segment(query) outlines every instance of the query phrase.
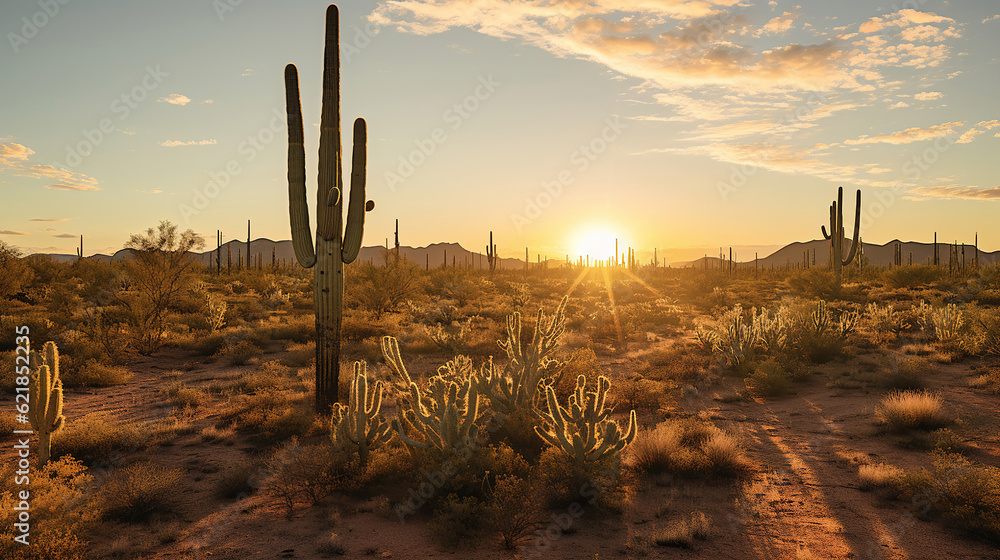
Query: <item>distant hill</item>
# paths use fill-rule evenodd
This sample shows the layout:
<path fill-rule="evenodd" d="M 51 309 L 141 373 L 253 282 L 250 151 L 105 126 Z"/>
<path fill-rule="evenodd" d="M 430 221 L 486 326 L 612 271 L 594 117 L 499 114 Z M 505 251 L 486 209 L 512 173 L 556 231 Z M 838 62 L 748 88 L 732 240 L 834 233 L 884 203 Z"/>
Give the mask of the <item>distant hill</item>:
<path fill-rule="evenodd" d="M 457 243 L 435 243 L 424 247 L 400 246 L 400 252 L 406 259 L 425 266 L 441 267 L 447 254 L 448 264 L 487 269 L 488 265 L 485 254 L 468 250 Z M 826 266 L 829 255 L 829 240 L 812 240 L 807 242 L 794 242 L 768 255 L 758 257 L 758 265 L 765 268 L 801 265 L 806 254 L 811 266 L 815 255 L 815 266 Z M 903 263 L 930 263 L 933 253 L 933 243 L 893 241 L 880 245 L 863 243 L 863 250 L 871 264 L 883 266 L 893 264 L 894 248 L 898 243 L 901 247 Z M 276 264 L 291 264 L 296 262 L 291 240 L 278 241 L 262 238 L 250 242 L 251 257 L 255 262 L 258 258 L 266 265 L 270 265 L 273 259 Z M 226 267 L 227 254 L 235 268 L 241 258 L 246 259 L 246 242 L 234 240 L 223 244 L 220 251 L 222 267 Z M 693 260 L 671 263 L 671 267 L 705 267 L 718 268 L 721 260 L 716 255 Z M 369 261 L 377 264 L 383 262 L 383 246 L 370 246 L 361 248 L 357 262 Z M 85 258 L 116 262 L 128 257 L 130 250 L 122 249 L 112 255 L 96 254 Z M 514 258 L 502 258 L 500 269 L 523 269 L 525 260 Z M 195 254 L 198 262 L 206 266 L 215 263 L 216 249 Z M 987 252 L 979 250 L 980 264 L 987 264 L 1000 261 L 1000 251 Z M 70 262 L 78 258 L 75 254 L 48 254 L 58 262 Z M 938 243 L 942 265 L 948 262 L 949 244 Z M 965 258 L 967 263 L 974 261 L 974 247 L 965 245 Z M 735 259 L 738 264 L 753 265 L 754 259 L 738 254 Z M 548 267 L 562 266 L 565 261 L 548 259 Z M 845 240 L 845 247 L 850 247 L 850 240 Z M 959 245 L 959 261 L 963 249 Z"/>
<path fill-rule="evenodd" d="M 765 268 L 801 265 L 806 254 L 811 267 L 815 254 L 815 266 L 824 266 L 828 265 L 830 241 L 821 239 L 804 242 L 794 242 L 766 256 L 758 257 L 758 265 Z M 908 242 L 894 240 L 881 245 L 862 242 L 862 249 L 870 264 L 883 266 L 893 264 L 896 244 L 900 245 L 903 263 L 926 264 L 931 262 L 934 250 L 934 243 Z M 693 261 L 673 263 L 673 267 L 706 267 L 716 267 L 720 266 L 718 257 L 704 257 Z M 979 250 L 979 258 L 981 265 L 1000 261 L 1000 251 L 987 252 Z M 947 264 L 949 256 L 949 245 L 945 243 L 938 243 L 939 257 L 942 264 Z M 974 247 L 966 244 L 965 249 L 966 264 L 974 261 Z M 753 264 L 755 260 L 740 257 L 735 259 L 738 264 Z M 850 240 L 845 240 L 845 256 L 851 244 Z M 962 257 L 962 246 L 959 245 L 959 262 Z"/>

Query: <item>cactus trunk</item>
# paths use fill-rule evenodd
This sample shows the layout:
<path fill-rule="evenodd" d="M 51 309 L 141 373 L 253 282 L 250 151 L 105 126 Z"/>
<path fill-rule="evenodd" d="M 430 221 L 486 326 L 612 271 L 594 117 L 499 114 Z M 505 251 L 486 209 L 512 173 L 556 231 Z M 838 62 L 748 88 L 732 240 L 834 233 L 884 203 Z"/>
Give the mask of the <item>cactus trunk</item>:
<path fill-rule="evenodd" d="M 316 322 L 316 409 L 318 413 L 328 413 L 338 398 L 340 339 L 344 293 L 344 264 L 355 261 L 361 246 L 365 212 L 374 208 L 374 202 L 365 200 L 366 153 L 367 130 L 364 119 L 356 119 L 354 126 L 354 149 L 351 180 L 351 192 L 346 230 L 343 221 L 343 180 L 340 107 L 339 10 L 334 4 L 327 9 L 319 160 L 320 164 L 317 193 L 317 227 L 314 246 L 311 236 L 305 190 L 304 135 L 296 66 L 290 64 L 285 67 L 286 102 L 288 119 L 288 172 L 291 231 L 296 258 L 303 267 L 314 269 L 314 302 Z"/>
<path fill-rule="evenodd" d="M 830 249 L 831 255 L 831 261 L 838 284 L 842 281 L 842 275 L 843 267 L 851 264 L 857 253 L 859 242 L 859 237 L 861 202 L 861 191 L 857 189 L 855 223 L 852 241 L 848 256 L 844 259 L 843 252 L 843 244 L 845 240 L 844 231 L 843 208 L 843 187 L 838 187 L 838 199 L 830 205 L 830 230 L 828 234 L 825 226 L 821 226 L 821 230 L 825 239 L 829 239 L 831 243 Z"/>

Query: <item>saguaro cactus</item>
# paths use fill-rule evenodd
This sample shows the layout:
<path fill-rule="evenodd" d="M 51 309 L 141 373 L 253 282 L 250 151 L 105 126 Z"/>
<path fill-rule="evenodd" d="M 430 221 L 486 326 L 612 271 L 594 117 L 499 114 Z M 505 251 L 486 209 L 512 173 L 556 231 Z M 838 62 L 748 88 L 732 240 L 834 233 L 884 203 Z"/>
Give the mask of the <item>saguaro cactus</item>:
<path fill-rule="evenodd" d="M 496 270 L 497 265 L 498 261 L 497 250 L 496 246 L 493 242 L 493 233 L 491 230 L 490 235 L 490 241 L 486 248 L 486 252 L 490 272 Z"/>
<path fill-rule="evenodd" d="M 331 437 L 335 446 L 357 450 L 362 468 L 366 466 L 370 449 L 389 440 L 392 434 L 390 423 L 380 416 L 380 412 L 383 390 L 383 385 L 379 380 L 370 386 L 364 362 L 355 362 L 348 405 L 334 404 L 331 431 Z"/>
<path fill-rule="evenodd" d="M 856 200 L 856 210 L 855 223 L 852 242 L 849 253 L 845 260 L 843 256 L 844 229 L 843 216 L 843 187 L 838 187 L 838 199 L 830 205 L 830 232 L 828 233 L 825 226 L 821 226 L 821 230 L 825 239 L 829 239 L 831 243 L 831 259 L 834 272 L 838 282 L 842 280 L 842 268 L 850 264 L 854 259 L 857 252 L 859 237 L 861 201 L 861 191 L 857 189 Z"/>
<path fill-rule="evenodd" d="M 297 69 L 292 63 L 285 67 L 286 100 L 288 124 L 288 169 L 290 221 L 294 251 L 300 266 L 314 269 L 314 303 L 316 319 L 316 411 L 326 413 L 338 399 L 340 344 L 344 290 L 344 265 L 354 262 L 361 248 L 365 212 L 374 209 L 374 201 L 365 201 L 366 155 L 366 122 L 359 117 L 354 124 L 353 163 L 351 173 L 351 191 L 346 230 L 343 221 L 343 178 L 340 105 L 339 15 L 337 5 L 329 5 L 326 15 L 326 25 L 317 201 L 317 226 L 314 249 L 309 221 L 305 190 L 305 168 L 304 137 Z"/>
<path fill-rule="evenodd" d="M 39 436 L 39 467 L 44 466 L 50 458 L 51 435 L 63 428 L 64 418 L 62 414 L 63 402 L 63 391 L 60 377 L 58 348 L 54 342 L 50 341 L 44 345 L 44 356 L 35 354 L 33 362 L 33 371 L 29 387 L 29 423 Z"/>

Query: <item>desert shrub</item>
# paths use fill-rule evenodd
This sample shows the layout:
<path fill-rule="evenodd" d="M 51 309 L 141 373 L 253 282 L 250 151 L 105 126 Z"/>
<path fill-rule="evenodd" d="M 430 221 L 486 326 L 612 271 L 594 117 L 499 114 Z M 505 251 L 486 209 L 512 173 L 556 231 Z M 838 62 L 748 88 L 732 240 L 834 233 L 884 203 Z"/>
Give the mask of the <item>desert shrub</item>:
<path fill-rule="evenodd" d="M 544 490 L 546 505 L 552 508 L 563 508 L 573 503 L 586 503 L 605 509 L 617 510 L 621 508 L 624 497 L 624 489 L 619 478 L 623 475 L 620 456 L 608 455 L 600 460 L 578 464 L 566 453 L 554 447 L 549 447 L 541 453 L 536 469 L 536 477 Z"/>
<path fill-rule="evenodd" d="M 799 295 L 827 300 L 838 298 L 841 292 L 841 285 L 834 273 L 826 268 L 812 268 L 802 271 L 796 271 L 789 275 L 786 281 L 792 292 Z"/>
<path fill-rule="evenodd" d="M 262 350 L 252 342 L 248 340 L 235 341 L 227 342 L 221 352 L 232 365 L 245 365 L 262 354 Z"/>
<path fill-rule="evenodd" d="M 538 494 L 528 481 L 512 475 L 497 478 L 490 496 L 488 512 L 488 520 L 491 530 L 498 535 L 502 548 L 510 550 L 517 548 L 523 539 L 540 526 L 543 516 Z"/>
<path fill-rule="evenodd" d="M 316 354 L 315 341 L 310 341 L 306 343 L 301 344 L 297 343 L 291 343 L 286 348 L 288 355 L 282 358 L 279 362 L 283 365 L 291 367 L 304 367 L 310 365 L 315 358 Z"/>
<path fill-rule="evenodd" d="M 300 317 L 289 317 L 287 322 L 283 322 L 273 326 L 271 330 L 270 338 L 274 340 L 288 340 L 299 343 L 305 343 L 315 339 L 315 324 L 313 318 L 308 316 L 302 316 Z"/>
<path fill-rule="evenodd" d="M 904 496 L 922 508 L 917 514 L 927 518 L 939 517 L 947 524 L 976 537 L 1000 543 L 1000 468 L 973 463 L 960 455 L 935 452 L 932 470 L 911 471 L 904 474 L 899 484 Z"/>
<path fill-rule="evenodd" d="M 903 391 L 890 393 L 881 400 L 877 412 L 879 420 L 891 430 L 897 432 L 902 432 L 910 429 L 933 430 L 943 426 L 949 422 L 944 415 L 942 410 L 944 402 L 940 395 L 928 392 Z"/>
<path fill-rule="evenodd" d="M 685 548 L 691 548 L 696 540 L 705 540 L 709 537 L 710 524 L 704 512 L 693 512 L 690 516 L 672 520 L 653 539 L 657 546 L 667 546 Z"/>
<path fill-rule="evenodd" d="M 216 488 L 217 495 L 222 498 L 229 499 L 239 498 L 252 494 L 262 482 L 260 478 L 265 472 L 265 462 L 258 458 L 248 458 L 230 466 L 223 471 Z"/>
<path fill-rule="evenodd" d="M 362 263 L 356 267 L 356 283 L 348 295 L 356 298 L 362 308 L 370 312 L 378 319 L 386 312 L 394 310 L 402 303 L 415 297 L 421 287 L 420 283 L 422 277 L 416 264 L 409 260 L 387 257 L 386 266 L 376 266 L 370 263 Z"/>
<path fill-rule="evenodd" d="M 231 398 L 226 410 L 222 414 L 223 420 L 236 422 L 236 426 L 239 431 L 253 433 L 266 442 L 286 440 L 294 436 L 303 436 L 314 429 L 314 417 L 301 394 L 274 389 L 264 389 L 250 395 L 236 395 Z"/>
<path fill-rule="evenodd" d="M 685 476 L 700 476 L 738 475 L 747 471 L 749 464 L 742 450 L 733 436 L 710 424 L 692 420 L 668 420 L 649 430 L 642 430 L 629 448 L 633 464 L 641 471 L 651 473 L 668 472 Z"/>
<path fill-rule="evenodd" d="M 879 345 L 896 340 L 900 333 L 909 327 L 905 314 L 898 310 L 891 304 L 881 305 L 875 301 L 867 305 L 862 316 L 863 327 L 874 344 Z"/>
<path fill-rule="evenodd" d="M 790 375 L 780 363 L 774 360 L 769 360 L 755 366 L 746 380 L 747 387 L 757 395 L 765 397 L 776 397 L 785 395 L 790 391 L 792 379 Z"/>
<path fill-rule="evenodd" d="M 614 404 L 626 410 L 646 410 L 657 411 L 666 400 L 668 385 L 664 382 L 634 377 L 617 380 L 611 391 Z"/>
<path fill-rule="evenodd" d="M 92 359 L 74 370 L 67 371 L 68 375 L 62 377 L 65 387 L 105 387 L 121 385 L 129 381 L 133 374 L 126 368 L 121 366 L 105 365 Z"/>
<path fill-rule="evenodd" d="M 693 345 L 677 345 L 664 349 L 653 350 L 641 357 L 650 364 L 650 368 L 645 372 L 646 376 L 664 380 L 671 380 L 679 382 L 692 382 L 710 365 L 709 359 Z"/>
<path fill-rule="evenodd" d="M 487 528 L 486 518 L 488 510 L 486 505 L 477 498 L 470 496 L 460 497 L 455 494 L 449 494 L 434 511 L 432 518 L 428 525 L 431 530 L 445 545 L 450 547 L 471 546 L 480 538 Z"/>
<path fill-rule="evenodd" d="M 95 520 L 96 513 L 89 500 L 88 486 L 92 479 L 82 462 L 67 456 L 50 462 L 31 475 L 31 517 L 30 546 L 25 546 L 13 540 L 12 529 L 19 513 L 14 507 L 20 502 L 15 493 L 25 488 L 14 486 L 16 461 L 6 461 L 0 472 L 0 522 L 4 528 L 0 544 L 0 557 L 12 560 L 83 560 L 89 557 L 87 553 L 88 543 L 83 537 Z"/>
<path fill-rule="evenodd" d="M 877 464 L 863 464 L 859 468 L 860 489 L 867 490 L 879 488 L 896 487 L 902 477 L 903 473 L 902 469 L 883 463 Z"/>
<path fill-rule="evenodd" d="M 305 502 L 312 506 L 325 500 L 351 480 L 357 467 L 348 454 L 339 452 L 327 443 L 310 446 L 301 445 L 294 436 L 268 458 L 266 467 L 269 473 L 264 486 L 266 492 L 281 499 L 290 515 L 297 503 Z"/>
<path fill-rule="evenodd" d="M 180 383 L 175 383 L 166 390 L 167 397 L 173 406 L 181 408 L 196 408 L 202 404 L 207 397 L 206 391 L 190 387 Z"/>
<path fill-rule="evenodd" d="M 128 522 L 144 522 L 154 515 L 174 512 L 176 505 L 175 498 L 178 494 L 176 486 L 184 474 L 178 469 L 170 469 L 150 462 L 137 462 L 116 470 L 111 474 L 98 492 L 97 500 L 105 518 Z"/>
<path fill-rule="evenodd" d="M 266 389 L 288 389 L 297 379 L 292 370 L 274 359 L 263 363 L 254 370 L 242 372 L 237 383 L 242 390 L 249 392 L 255 392 Z"/>
<path fill-rule="evenodd" d="M 945 274 L 944 270 L 940 267 L 929 265 L 917 264 L 891 267 L 885 270 L 882 275 L 883 282 L 888 286 L 895 288 L 914 288 L 929 285 L 941 279 Z"/>
<path fill-rule="evenodd" d="M 109 412 L 95 412 L 72 421 L 67 421 L 64 428 L 53 435 L 52 448 L 52 457 L 70 455 L 89 464 L 107 461 L 124 453 L 144 448 L 150 437 L 150 430 L 132 421 L 115 419 Z"/>
<path fill-rule="evenodd" d="M 904 390 L 921 389 L 925 384 L 925 380 L 931 373 L 931 364 L 926 359 L 916 356 L 894 354 L 886 358 L 877 371 L 871 375 L 871 379 L 876 386 L 887 389 Z"/>

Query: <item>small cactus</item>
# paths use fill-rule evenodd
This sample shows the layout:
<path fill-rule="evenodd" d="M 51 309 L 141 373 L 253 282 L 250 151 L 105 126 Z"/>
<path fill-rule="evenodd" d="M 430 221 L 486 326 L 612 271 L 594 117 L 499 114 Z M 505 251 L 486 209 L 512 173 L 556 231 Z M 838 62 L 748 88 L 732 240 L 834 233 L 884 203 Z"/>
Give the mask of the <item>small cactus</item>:
<path fill-rule="evenodd" d="M 29 387 L 29 422 L 39 437 L 39 467 L 44 466 L 50 458 L 51 436 L 62 428 L 65 420 L 62 414 L 63 404 L 63 389 L 60 377 L 58 348 L 54 342 L 50 341 L 44 345 L 44 355 L 34 354 L 33 370 Z"/>
<path fill-rule="evenodd" d="M 392 434 L 390 423 L 380 416 L 383 385 L 380 381 L 375 381 L 373 385 L 369 385 L 365 362 L 355 362 L 352 382 L 350 387 L 349 402 L 346 406 L 340 403 L 334 403 L 331 430 L 331 438 L 335 447 L 342 449 L 355 449 L 358 453 L 362 469 L 367 466 L 370 449 L 388 441 Z"/>
<path fill-rule="evenodd" d="M 594 463 L 610 455 L 617 455 L 634 440 L 637 432 L 635 411 L 631 410 L 628 428 L 623 435 L 617 423 L 609 418 L 612 410 L 605 408 L 605 402 L 610 383 L 606 377 L 599 376 L 597 391 L 585 393 L 586 380 L 584 375 L 578 377 L 575 391 L 568 399 L 568 406 L 564 407 L 559 404 L 554 390 L 550 385 L 545 387 L 548 413 L 543 416 L 549 428 L 544 430 L 536 426 L 535 431 L 547 443 L 562 450 L 573 458 L 577 464 Z"/>

